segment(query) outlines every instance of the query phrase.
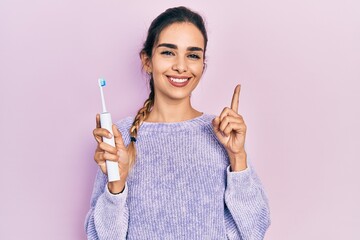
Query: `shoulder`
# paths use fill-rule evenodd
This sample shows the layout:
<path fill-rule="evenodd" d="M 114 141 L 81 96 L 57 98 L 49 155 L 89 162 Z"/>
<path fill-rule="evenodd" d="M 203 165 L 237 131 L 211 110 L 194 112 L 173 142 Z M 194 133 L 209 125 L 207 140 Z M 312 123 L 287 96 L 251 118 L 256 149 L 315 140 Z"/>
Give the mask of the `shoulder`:
<path fill-rule="evenodd" d="M 212 121 L 216 116 L 212 114 L 203 113 L 203 114 L 199 119 L 205 123 L 211 123 Z"/>
<path fill-rule="evenodd" d="M 203 127 L 204 127 L 212 132 L 212 122 L 215 117 L 215 115 L 211 114 L 204 113 L 204 114 L 199 117 L 196 119 L 197 123 Z"/>
<path fill-rule="evenodd" d="M 129 116 L 129 117 L 124 118 L 116 122 L 115 124 L 119 130 L 122 135 L 124 142 L 129 142 L 130 137 L 130 133 L 129 132 L 133 122 L 134 118 L 134 117 Z"/>
<path fill-rule="evenodd" d="M 204 113 L 200 119 L 203 123 L 202 123 L 204 131 L 220 145 L 222 146 L 222 145 L 219 141 L 214 132 L 213 127 L 212 121 L 213 121 L 216 116 L 217 115 L 212 114 L 208 114 Z"/>
<path fill-rule="evenodd" d="M 129 116 L 129 117 L 124 118 L 116 122 L 115 124 L 118 128 L 119 130 L 122 129 L 126 128 L 130 128 L 133 122 L 134 117 Z"/>

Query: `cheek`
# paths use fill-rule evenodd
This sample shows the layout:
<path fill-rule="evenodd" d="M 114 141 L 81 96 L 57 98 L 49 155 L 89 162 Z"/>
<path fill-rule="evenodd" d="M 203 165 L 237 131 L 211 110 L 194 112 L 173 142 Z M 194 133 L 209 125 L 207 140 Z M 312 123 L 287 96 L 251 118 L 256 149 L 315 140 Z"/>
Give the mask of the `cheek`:
<path fill-rule="evenodd" d="M 193 64 L 189 66 L 190 69 L 193 74 L 198 77 L 201 77 L 202 73 L 203 73 L 204 67 L 203 63 L 195 63 L 197 64 Z"/>
<path fill-rule="evenodd" d="M 171 64 L 172 65 L 170 61 L 167 61 L 163 59 L 161 59 L 157 58 L 159 59 L 154 59 L 153 62 L 153 68 L 154 72 L 161 73 L 165 71 L 170 68 L 171 68 Z"/>

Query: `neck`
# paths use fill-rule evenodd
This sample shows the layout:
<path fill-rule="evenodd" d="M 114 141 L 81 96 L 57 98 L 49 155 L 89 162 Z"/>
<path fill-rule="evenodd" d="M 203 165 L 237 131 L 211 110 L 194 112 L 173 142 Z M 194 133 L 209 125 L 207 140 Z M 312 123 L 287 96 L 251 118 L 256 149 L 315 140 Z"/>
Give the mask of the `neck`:
<path fill-rule="evenodd" d="M 198 117 L 202 115 L 202 113 L 198 111 L 191 106 L 190 97 L 183 101 L 170 101 L 172 100 L 164 101 L 158 101 L 155 97 L 154 105 L 151 111 L 145 121 L 148 122 L 179 122 L 189 120 Z"/>

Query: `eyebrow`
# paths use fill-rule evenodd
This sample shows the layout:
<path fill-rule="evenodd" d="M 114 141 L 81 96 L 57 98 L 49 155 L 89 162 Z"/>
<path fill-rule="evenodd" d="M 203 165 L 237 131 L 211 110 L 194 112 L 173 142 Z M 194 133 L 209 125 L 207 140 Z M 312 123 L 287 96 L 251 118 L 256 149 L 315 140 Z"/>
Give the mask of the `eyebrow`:
<path fill-rule="evenodd" d="M 163 44 L 159 44 L 157 47 L 157 48 L 160 47 L 165 47 L 173 49 L 178 49 L 177 45 L 168 43 L 161 43 Z M 199 47 L 188 47 L 187 50 L 190 51 L 202 51 L 203 53 L 203 49 Z"/>

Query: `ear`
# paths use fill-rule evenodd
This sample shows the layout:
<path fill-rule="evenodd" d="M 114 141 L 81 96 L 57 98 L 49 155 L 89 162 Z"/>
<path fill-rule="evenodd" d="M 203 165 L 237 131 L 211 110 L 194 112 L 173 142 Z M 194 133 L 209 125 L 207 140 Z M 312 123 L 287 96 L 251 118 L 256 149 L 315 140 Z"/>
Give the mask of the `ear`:
<path fill-rule="evenodd" d="M 152 68 L 151 59 L 145 52 L 141 52 L 140 57 L 141 55 L 142 67 L 147 73 L 151 73 L 152 72 Z"/>
<path fill-rule="evenodd" d="M 206 59 L 203 63 L 203 72 L 201 73 L 204 73 L 207 67 L 207 62 Z"/>

